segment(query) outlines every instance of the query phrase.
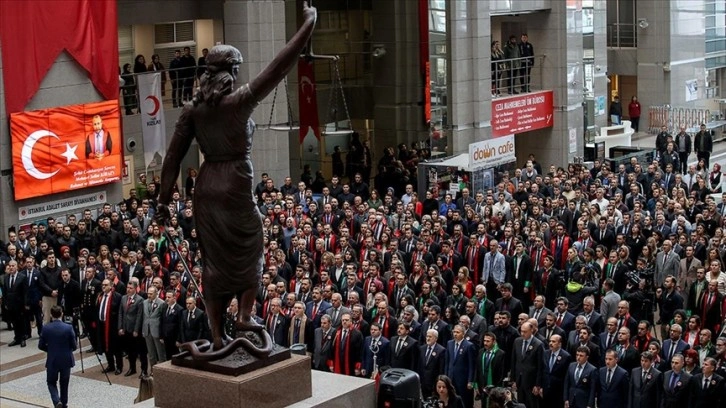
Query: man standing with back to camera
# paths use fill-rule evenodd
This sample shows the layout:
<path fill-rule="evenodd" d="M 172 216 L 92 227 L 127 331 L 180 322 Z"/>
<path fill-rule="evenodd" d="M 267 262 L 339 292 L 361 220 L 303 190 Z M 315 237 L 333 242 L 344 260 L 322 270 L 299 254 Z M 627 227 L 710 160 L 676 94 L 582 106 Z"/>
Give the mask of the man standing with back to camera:
<path fill-rule="evenodd" d="M 47 372 L 47 382 L 54 408 L 66 408 L 68 401 L 68 389 L 71 369 L 75 364 L 73 353 L 77 348 L 76 335 L 71 325 L 67 324 L 62 321 L 63 314 L 61 306 L 56 305 L 51 307 L 50 311 L 52 320 L 49 324 L 45 325 L 40 337 L 38 346 L 40 350 L 47 352 L 46 368 Z M 59 394 L 57 384 L 60 376 L 60 396 Z"/>

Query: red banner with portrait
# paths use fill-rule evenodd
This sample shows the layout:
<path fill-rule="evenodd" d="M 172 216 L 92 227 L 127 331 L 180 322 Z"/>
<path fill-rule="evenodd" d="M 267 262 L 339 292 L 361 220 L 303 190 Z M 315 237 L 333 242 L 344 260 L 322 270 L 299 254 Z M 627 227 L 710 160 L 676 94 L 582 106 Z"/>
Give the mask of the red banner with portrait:
<path fill-rule="evenodd" d="M 40 0 L 4 1 L 0 2 L 0 40 L 2 47 L 3 73 L 6 107 L 8 113 L 23 111 L 61 51 L 66 50 L 87 72 L 96 89 L 108 100 L 117 99 L 119 88 L 117 10 L 117 0 Z"/>
<path fill-rule="evenodd" d="M 423 82 L 423 96 L 424 118 L 426 124 L 431 123 L 431 84 L 429 42 L 429 0 L 419 0 L 418 14 L 419 20 L 419 65 Z"/>
<path fill-rule="evenodd" d="M 123 147 L 121 141 L 120 117 L 118 100 L 61 107 L 10 114 L 10 127 L 13 159 L 15 200 L 19 200 L 89 187 L 119 181 L 122 174 Z"/>

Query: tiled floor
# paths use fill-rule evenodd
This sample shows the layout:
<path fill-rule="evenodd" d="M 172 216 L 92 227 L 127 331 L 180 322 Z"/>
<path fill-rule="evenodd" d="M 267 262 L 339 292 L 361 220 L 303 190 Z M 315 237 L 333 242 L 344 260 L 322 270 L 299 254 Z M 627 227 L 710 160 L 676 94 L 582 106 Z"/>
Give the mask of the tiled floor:
<path fill-rule="evenodd" d="M 52 407 L 46 383 L 45 364 L 45 353 L 38 349 L 38 337 L 36 335 L 27 341 L 27 347 L 23 348 L 16 346 L 11 348 L 6 345 L 0 346 L 0 408 Z M 118 407 L 132 406 L 137 393 L 138 378 L 134 381 L 137 385 L 133 387 L 118 383 L 134 384 L 130 379 L 110 374 L 112 385 L 108 385 L 102 373 L 97 358 L 92 354 L 83 352 L 83 365 L 87 378 L 79 376 L 81 369 L 80 355 L 76 353 L 76 365 L 72 371 L 69 389 L 69 407 L 80 407 L 108 406 L 109 402 Z M 6 325 L 2 322 L 0 332 L 0 342 L 9 344 L 13 336 L 12 332 L 5 329 Z M 84 349 L 88 349 L 88 343 L 84 340 Z M 101 361 L 105 364 L 105 359 L 101 356 Z"/>

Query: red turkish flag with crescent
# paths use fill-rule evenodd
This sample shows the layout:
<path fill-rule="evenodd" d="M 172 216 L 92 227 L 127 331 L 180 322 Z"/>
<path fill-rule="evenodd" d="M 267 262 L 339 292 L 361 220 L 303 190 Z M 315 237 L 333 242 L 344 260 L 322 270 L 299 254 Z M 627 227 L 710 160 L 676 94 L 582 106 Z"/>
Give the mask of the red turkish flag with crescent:
<path fill-rule="evenodd" d="M 15 199 L 19 200 L 119 181 L 121 177 L 122 171 L 123 147 L 121 142 L 119 105 L 117 100 L 96 103 L 76 105 L 10 114 L 10 124 L 13 164 L 13 175 Z"/>
<path fill-rule="evenodd" d="M 300 117 L 300 130 L 299 139 L 301 144 L 311 128 L 318 140 L 320 140 L 320 129 L 317 104 L 316 89 L 314 71 L 314 61 L 301 58 L 298 64 L 299 107 Z"/>
<path fill-rule="evenodd" d="M 107 100 L 118 99 L 119 85 L 117 15 L 116 0 L 32 0 L 14 1 L 0 0 L 0 41 L 2 45 L 3 72 L 6 107 L 8 113 L 23 111 L 54 62 L 64 49 L 89 73 L 89 77 L 96 88 Z"/>

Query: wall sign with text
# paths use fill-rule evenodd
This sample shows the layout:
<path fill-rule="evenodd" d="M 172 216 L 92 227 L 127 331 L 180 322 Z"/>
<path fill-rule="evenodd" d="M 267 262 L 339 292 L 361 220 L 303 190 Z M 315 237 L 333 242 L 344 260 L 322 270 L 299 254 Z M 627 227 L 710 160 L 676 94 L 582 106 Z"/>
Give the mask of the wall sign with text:
<path fill-rule="evenodd" d="M 500 137 L 553 126 L 553 91 L 542 91 L 507 97 L 498 98 L 492 101 L 492 115 L 491 124 L 493 137 Z"/>

